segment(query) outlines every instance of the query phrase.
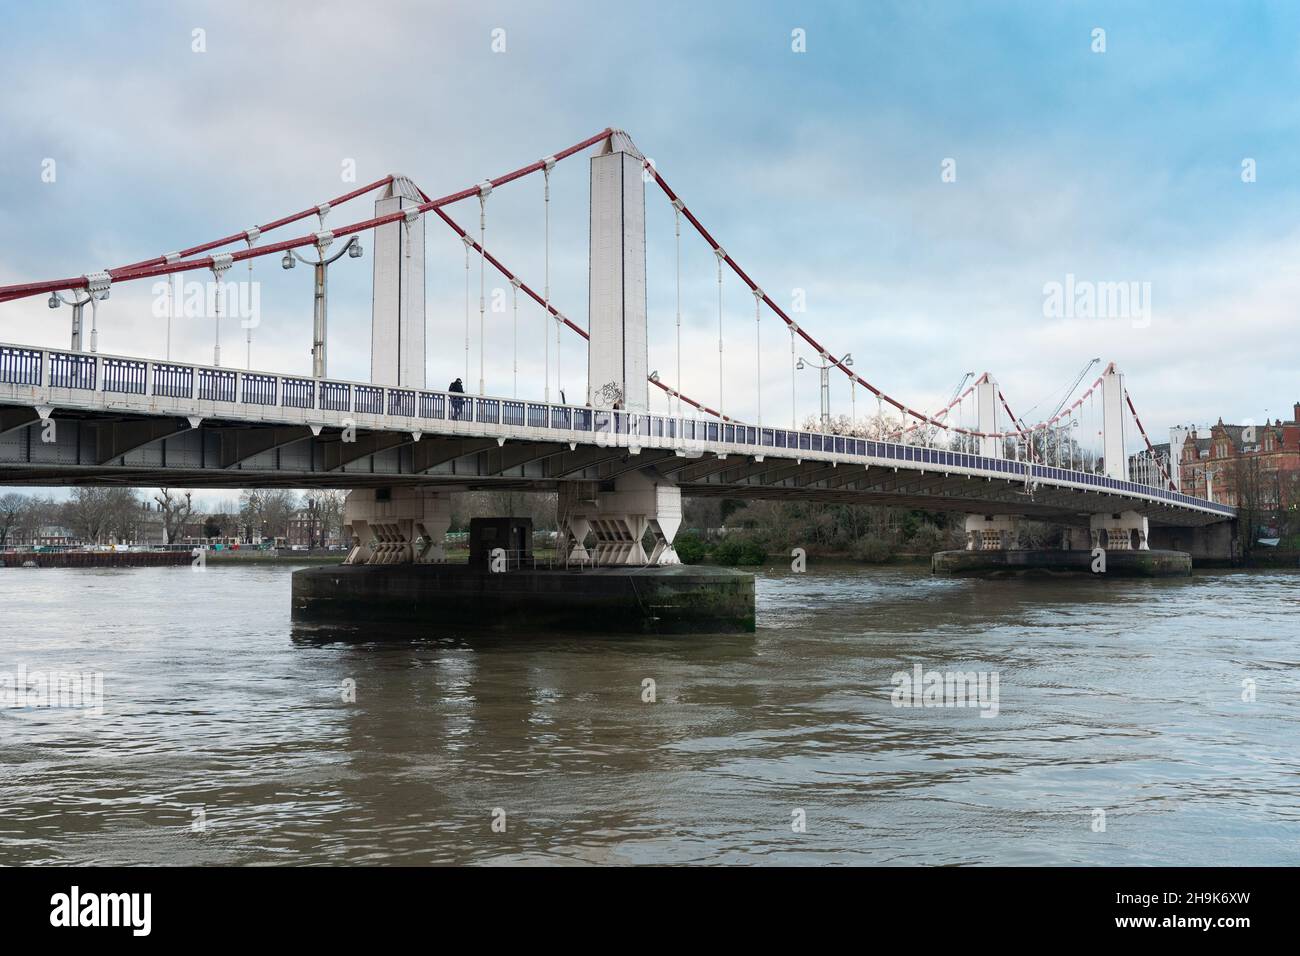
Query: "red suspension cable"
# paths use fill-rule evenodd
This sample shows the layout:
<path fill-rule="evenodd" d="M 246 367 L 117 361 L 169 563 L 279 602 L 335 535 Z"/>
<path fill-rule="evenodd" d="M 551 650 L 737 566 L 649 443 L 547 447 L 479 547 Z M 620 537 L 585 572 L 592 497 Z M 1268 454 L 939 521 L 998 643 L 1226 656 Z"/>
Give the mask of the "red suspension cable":
<path fill-rule="evenodd" d="M 712 249 L 746 285 L 753 293 L 760 294 L 763 302 L 790 328 L 829 362 L 851 379 L 864 387 L 882 401 L 886 402 L 904 414 L 916 419 L 918 424 L 928 424 L 957 433 L 978 437 L 1002 438 L 1023 436 L 1050 423 L 1046 423 L 1028 428 L 1016 427 L 1009 431 L 988 433 L 946 425 L 935 417 L 927 415 L 908 406 L 879 389 L 843 364 L 842 359 L 835 357 L 805 330 L 785 313 L 748 275 L 721 246 L 669 185 L 655 166 L 646 159 L 642 166 Z M 998 397 L 1014 425 L 1018 420 L 999 389 Z"/>
<path fill-rule="evenodd" d="M 1170 490 L 1176 491 L 1177 487 L 1166 468 L 1161 464 L 1154 447 L 1137 413 L 1129 392 L 1125 388 L 1124 393 L 1125 400 L 1146 445 L 1148 451 Z"/>
<path fill-rule="evenodd" d="M 64 290 L 88 288 L 89 280 L 84 276 L 0 287 L 0 301 Z M 495 188 L 545 168 L 549 159 L 560 161 L 609 137 L 613 130 L 607 129 L 545 159 L 534 162 L 486 182 Z M 132 270 L 121 276 L 119 282 L 158 277 L 197 268 L 209 268 L 215 263 L 212 256 L 152 265 Z M 312 245 L 317 241 L 314 233 L 265 246 L 230 253 L 232 263 L 267 255 L 275 255 L 291 249 Z M 335 238 L 361 232 L 405 219 L 406 211 L 398 211 L 329 230 Z M 414 208 L 421 215 L 438 208 L 478 195 L 482 185 L 476 185 L 434 200 L 429 200 Z M 231 241 L 243 238 L 244 233 L 233 236 Z M 307 214 L 316 211 L 314 206 Z"/>
<path fill-rule="evenodd" d="M 948 426 L 926 414 L 911 408 L 881 390 L 846 367 L 840 358 L 835 357 L 805 330 L 785 313 L 748 275 L 714 238 L 695 215 L 672 189 L 655 166 L 647 160 L 643 162 L 643 168 L 653 178 L 668 198 L 680 211 L 712 249 L 746 285 L 752 292 L 760 296 L 763 302 L 790 328 L 829 362 L 878 398 L 920 422 L 959 433 L 981 437 L 1006 437 L 1001 433 L 987 434 L 972 430 Z"/>
<path fill-rule="evenodd" d="M 484 248 L 464 229 L 440 208 L 434 209 L 439 217 L 478 253 L 480 254 L 509 281 L 518 283 L 519 287 L 540 306 L 585 340 L 589 340 L 589 333 L 572 321 L 558 310 Z M 677 397 L 688 404 L 701 411 L 727 421 L 733 420 L 681 393 L 661 381 L 648 377 L 648 380 L 672 396 Z"/>
<path fill-rule="evenodd" d="M 235 234 L 185 249 L 173 254 L 182 259 L 218 248 L 237 241 L 244 241 L 250 234 L 252 230 L 244 230 Z M 130 273 L 153 266 L 167 264 L 168 256 L 158 256 L 153 258 L 108 269 L 108 274 L 115 282 L 129 277 Z M 390 175 L 331 200 L 320 205 L 337 206 L 393 182 L 394 177 Z M 320 206 L 314 206 L 300 212 L 270 222 L 257 228 L 260 235 L 318 213 Z M 0 302 L 23 297 L 33 293 L 11 292 L 0 290 Z"/>

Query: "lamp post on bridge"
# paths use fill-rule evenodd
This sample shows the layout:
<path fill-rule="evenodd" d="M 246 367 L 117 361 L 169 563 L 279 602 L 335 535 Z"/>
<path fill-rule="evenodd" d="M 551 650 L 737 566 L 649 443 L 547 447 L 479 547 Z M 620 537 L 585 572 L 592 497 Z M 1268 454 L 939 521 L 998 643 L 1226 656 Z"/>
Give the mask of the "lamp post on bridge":
<path fill-rule="evenodd" d="M 312 354 L 312 373 L 314 378 L 325 378 L 327 369 L 326 342 L 327 318 L 327 268 L 346 253 L 351 258 L 359 258 L 364 254 L 359 237 L 353 235 L 343 249 L 327 259 L 324 254 L 334 238 L 330 232 L 317 233 L 316 245 L 318 258 L 314 261 L 304 258 L 294 249 L 287 250 L 282 260 L 282 268 L 286 270 L 294 269 L 296 260 L 314 267 L 314 324 Z"/>
<path fill-rule="evenodd" d="M 839 366 L 835 363 L 817 364 L 800 357 L 796 364 L 796 368 L 800 370 L 809 367 L 819 370 L 820 374 L 820 390 L 821 398 L 820 405 L 822 429 L 823 433 L 829 431 L 830 425 L 829 380 L 829 371 Z M 847 363 L 851 365 L 851 357 L 846 356 Z M 822 354 L 822 358 L 827 360 L 828 355 Z"/>
<path fill-rule="evenodd" d="M 50 295 L 47 305 L 50 309 L 57 309 L 61 304 L 66 303 L 72 306 L 71 342 L 70 350 L 75 352 L 83 351 L 82 336 L 84 307 L 92 301 L 92 296 L 67 298 L 61 292 L 55 292 Z M 94 336 L 92 332 L 91 352 L 95 351 Z"/>

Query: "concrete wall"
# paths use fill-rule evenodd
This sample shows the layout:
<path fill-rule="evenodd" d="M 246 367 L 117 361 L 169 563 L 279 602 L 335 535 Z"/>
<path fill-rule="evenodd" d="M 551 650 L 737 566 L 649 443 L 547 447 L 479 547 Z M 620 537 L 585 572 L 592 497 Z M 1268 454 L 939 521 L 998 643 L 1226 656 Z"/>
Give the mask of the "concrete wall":
<path fill-rule="evenodd" d="M 1232 563 L 1239 558 L 1238 526 L 1236 521 L 1226 521 L 1199 527 L 1152 526 L 1149 530 L 1149 540 L 1152 548 L 1188 552 L 1197 563 Z"/>

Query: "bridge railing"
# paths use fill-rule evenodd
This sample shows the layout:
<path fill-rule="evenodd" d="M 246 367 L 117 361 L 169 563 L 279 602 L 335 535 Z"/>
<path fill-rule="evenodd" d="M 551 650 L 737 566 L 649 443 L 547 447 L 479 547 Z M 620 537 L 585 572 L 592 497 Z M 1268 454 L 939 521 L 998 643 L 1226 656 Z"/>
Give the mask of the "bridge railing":
<path fill-rule="evenodd" d="M 0 346 L 0 381 L 20 385 L 33 385 L 37 386 L 42 385 L 44 353 L 39 350 L 18 347 Z"/>
<path fill-rule="evenodd" d="M 380 427 L 411 427 L 427 420 L 618 437 L 633 445 L 640 439 L 699 445 L 714 443 L 761 454 L 766 451 L 827 453 L 861 459 L 865 464 L 881 461 L 937 470 L 963 469 L 1000 475 L 1012 480 L 1069 483 L 1101 491 L 1142 496 L 1234 516 L 1236 509 L 1166 489 L 1086 471 L 1002 458 L 991 458 L 961 451 L 862 438 L 719 421 L 480 396 L 281 375 L 96 354 L 0 345 L 0 385 L 187 399 L 233 406 L 239 401 L 261 409 L 278 407 L 362 415 L 383 420 Z"/>

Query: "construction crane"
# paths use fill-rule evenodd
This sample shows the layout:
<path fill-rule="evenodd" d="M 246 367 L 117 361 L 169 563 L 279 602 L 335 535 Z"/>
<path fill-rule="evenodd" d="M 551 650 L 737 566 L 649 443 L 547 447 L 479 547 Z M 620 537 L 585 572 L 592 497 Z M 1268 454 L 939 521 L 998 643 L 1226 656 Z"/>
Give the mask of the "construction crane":
<path fill-rule="evenodd" d="M 952 405 L 956 400 L 963 388 L 970 379 L 974 377 L 974 371 L 967 371 L 961 380 L 951 394 L 949 399 L 948 406 Z"/>
<path fill-rule="evenodd" d="M 1086 376 L 1092 367 L 1100 363 L 1100 358 L 1093 358 L 1086 364 L 1066 391 L 1058 404 L 1046 418 L 1049 421 L 1055 418 L 1065 406 L 1071 396 Z"/>

